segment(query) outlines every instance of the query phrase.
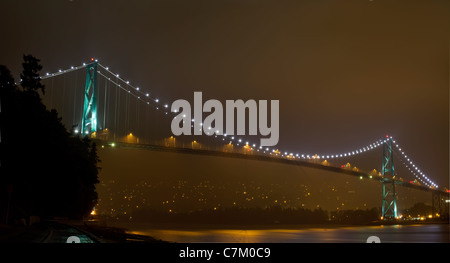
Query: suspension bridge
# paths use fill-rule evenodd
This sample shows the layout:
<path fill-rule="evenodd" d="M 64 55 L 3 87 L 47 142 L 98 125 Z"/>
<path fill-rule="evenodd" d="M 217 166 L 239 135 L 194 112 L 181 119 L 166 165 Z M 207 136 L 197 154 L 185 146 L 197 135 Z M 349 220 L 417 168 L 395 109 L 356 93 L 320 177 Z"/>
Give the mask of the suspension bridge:
<path fill-rule="evenodd" d="M 315 153 L 287 152 L 281 151 L 275 147 L 263 147 L 249 141 L 242 137 L 216 134 L 213 127 L 203 127 L 201 122 L 199 127 L 194 127 L 195 123 L 193 118 L 191 124 L 193 128 L 203 129 L 206 135 L 202 136 L 202 143 L 189 137 L 184 139 L 172 136 L 169 130 L 163 128 L 170 127 L 170 122 L 174 115 L 170 110 L 169 100 L 164 101 L 149 90 L 135 85 L 93 58 L 89 63 L 84 63 L 51 73 L 45 73 L 41 78 L 47 90 L 43 100 L 47 107 L 56 109 L 62 118 L 63 123 L 76 135 L 88 136 L 94 140 L 98 140 L 112 147 L 129 147 L 146 149 L 156 151 L 168 151 L 182 153 L 247 159 L 303 166 L 355 176 L 361 179 L 375 180 L 382 184 L 382 219 L 387 220 L 399 219 L 397 187 L 406 187 L 431 193 L 432 199 L 433 214 L 445 215 L 449 214 L 449 190 L 438 186 L 406 153 L 404 148 L 391 136 L 387 135 L 366 145 L 348 151 L 323 154 Z M 345 161 L 351 157 L 361 156 L 376 149 L 381 149 L 382 161 L 380 170 L 364 171 Z M 400 166 L 405 173 L 398 174 Z"/>

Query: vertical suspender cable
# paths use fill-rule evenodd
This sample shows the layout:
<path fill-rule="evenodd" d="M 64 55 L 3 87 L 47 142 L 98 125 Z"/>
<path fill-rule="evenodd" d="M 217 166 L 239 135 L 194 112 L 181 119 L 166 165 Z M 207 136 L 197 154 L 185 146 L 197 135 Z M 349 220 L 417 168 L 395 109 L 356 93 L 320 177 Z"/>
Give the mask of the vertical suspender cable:
<path fill-rule="evenodd" d="M 73 103 L 73 107 L 72 122 L 72 126 L 76 125 L 76 108 L 77 96 L 78 98 L 77 93 L 77 75 L 79 75 L 75 73 L 74 76 L 75 74 L 75 85 L 73 89 L 74 89 Z"/>
<path fill-rule="evenodd" d="M 53 107 L 53 101 L 54 93 L 53 95 L 54 89 L 54 84 L 53 86 L 54 79 L 53 77 L 51 81 L 51 85 L 50 100 L 50 109 L 54 108 Z"/>
<path fill-rule="evenodd" d="M 135 123 L 134 125 L 138 128 L 137 130 L 137 134 L 139 134 L 142 138 L 142 134 L 139 119 L 139 109 L 140 103 L 138 100 L 136 104 L 135 102 L 135 108 L 136 114 Z"/>
<path fill-rule="evenodd" d="M 106 112 L 107 100 L 108 102 L 107 97 L 107 86 L 108 84 L 106 80 L 105 81 L 105 86 L 104 90 L 105 88 L 103 103 L 104 103 L 103 116 L 103 125 L 102 129 L 105 130 L 107 128 L 106 125 Z"/>
<path fill-rule="evenodd" d="M 129 100 L 130 94 L 128 91 L 128 95 L 127 93 L 125 99 L 126 115 L 126 133 L 127 135 L 130 131 L 129 121 L 130 117 L 129 110 Z"/>
<path fill-rule="evenodd" d="M 115 105 L 115 135 L 117 140 L 120 132 L 119 130 L 119 126 L 118 123 L 120 119 L 118 113 L 121 113 L 119 112 L 120 102 L 120 90 L 116 88 Z M 118 77 L 116 77 L 116 84 L 118 81 Z"/>
<path fill-rule="evenodd" d="M 62 98 L 61 100 L 62 102 L 65 97 L 66 91 L 66 74 L 64 74 L 63 77 L 62 94 Z M 61 112 L 59 113 L 61 118 L 65 116 L 65 104 L 63 103 L 61 103 L 61 108 L 60 106 Z M 64 118 L 63 121 L 64 123 Z"/>
<path fill-rule="evenodd" d="M 80 106 L 80 118 L 78 120 L 78 124 L 80 134 L 83 128 L 82 127 L 83 112 L 84 106 L 84 93 L 85 89 L 83 85 L 84 81 L 82 80 L 80 85 L 80 92 L 81 98 L 80 96 L 81 101 Z M 83 73 L 82 75 L 82 79 L 84 79 L 86 77 L 85 74 L 87 73 Z M 83 134 L 82 136 L 84 136 Z"/>

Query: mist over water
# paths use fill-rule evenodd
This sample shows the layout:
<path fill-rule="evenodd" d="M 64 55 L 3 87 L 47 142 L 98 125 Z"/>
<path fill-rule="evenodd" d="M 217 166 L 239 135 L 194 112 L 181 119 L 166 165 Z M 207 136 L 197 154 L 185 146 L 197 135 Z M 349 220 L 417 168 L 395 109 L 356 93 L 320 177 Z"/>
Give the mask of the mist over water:
<path fill-rule="evenodd" d="M 356 177 L 298 166 L 239 159 L 163 152 L 126 148 L 99 147 L 99 154 L 102 159 L 100 177 L 101 182 L 97 187 L 99 194 L 99 211 L 114 217 L 118 215 L 123 216 L 125 212 L 132 222 L 133 211 L 145 208 L 174 212 L 185 212 L 207 209 L 237 207 L 243 208 L 279 206 L 286 208 L 322 209 L 326 211 L 381 208 L 381 183 L 374 180 L 362 180 Z M 409 208 L 418 202 L 431 203 L 431 194 L 398 187 L 398 202 L 399 210 Z"/>

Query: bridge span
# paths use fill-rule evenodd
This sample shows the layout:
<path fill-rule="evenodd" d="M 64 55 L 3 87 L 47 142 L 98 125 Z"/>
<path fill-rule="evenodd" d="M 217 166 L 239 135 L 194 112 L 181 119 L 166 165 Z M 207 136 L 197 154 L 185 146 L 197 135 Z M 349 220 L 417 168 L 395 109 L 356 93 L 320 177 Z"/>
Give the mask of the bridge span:
<path fill-rule="evenodd" d="M 431 193 L 431 202 L 433 209 L 433 213 L 438 213 L 443 215 L 448 214 L 448 207 L 449 193 L 440 189 L 436 189 L 396 179 L 386 178 L 380 175 L 375 175 L 365 171 L 348 169 L 344 167 L 329 165 L 325 165 L 320 162 L 312 160 L 293 159 L 291 158 L 270 156 L 262 154 L 247 154 L 236 152 L 227 152 L 215 150 L 201 149 L 195 149 L 183 147 L 169 147 L 161 145 L 140 144 L 121 142 L 110 142 L 99 140 L 94 140 L 99 146 L 113 148 L 118 150 L 123 149 L 151 151 L 152 152 L 170 153 L 203 157 L 215 157 L 227 159 L 236 159 L 285 165 L 310 168 L 315 170 L 347 175 L 351 177 L 383 184 L 388 183 L 394 184 L 403 188 L 415 190 L 425 193 Z"/>

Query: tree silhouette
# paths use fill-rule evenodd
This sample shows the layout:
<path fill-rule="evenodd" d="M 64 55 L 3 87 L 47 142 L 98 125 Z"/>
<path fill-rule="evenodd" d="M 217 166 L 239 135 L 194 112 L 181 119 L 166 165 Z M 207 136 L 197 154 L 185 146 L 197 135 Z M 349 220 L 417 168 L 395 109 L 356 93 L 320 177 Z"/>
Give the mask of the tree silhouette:
<path fill-rule="evenodd" d="M 25 55 L 20 85 L 14 84 L 14 80 L 6 66 L 0 66 L 0 93 L 1 103 L 0 124 L 1 132 L 0 155 L 1 165 L 0 169 L 1 175 L 0 179 L 1 203 L 0 213 L 3 217 L 7 214 L 5 210 L 8 194 L 12 188 L 10 210 L 10 222 L 20 218 L 26 218 L 32 215 L 36 215 L 42 218 L 63 217 L 80 218 L 88 214 L 92 209 L 97 199 L 95 186 L 98 182 L 98 158 L 95 145 L 88 138 L 72 137 L 63 124 L 55 109 L 47 110 L 40 97 L 38 90 L 44 91 L 44 85 L 41 84 L 38 72 L 42 69 L 39 60 L 30 55 Z"/>
<path fill-rule="evenodd" d="M 34 56 L 28 55 L 24 55 L 23 58 L 24 59 L 24 63 L 23 64 L 22 62 L 23 70 L 22 74 L 20 74 L 21 80 L 21 86 L 26 90 L 39 91 L 40 88 L 44 95 L 45 93 L 45 86 L 40 83 L 39 73 L 38 72 L 42 69 L 42 65 L 39 64 L 40 60 L 33 57 Z"/>

